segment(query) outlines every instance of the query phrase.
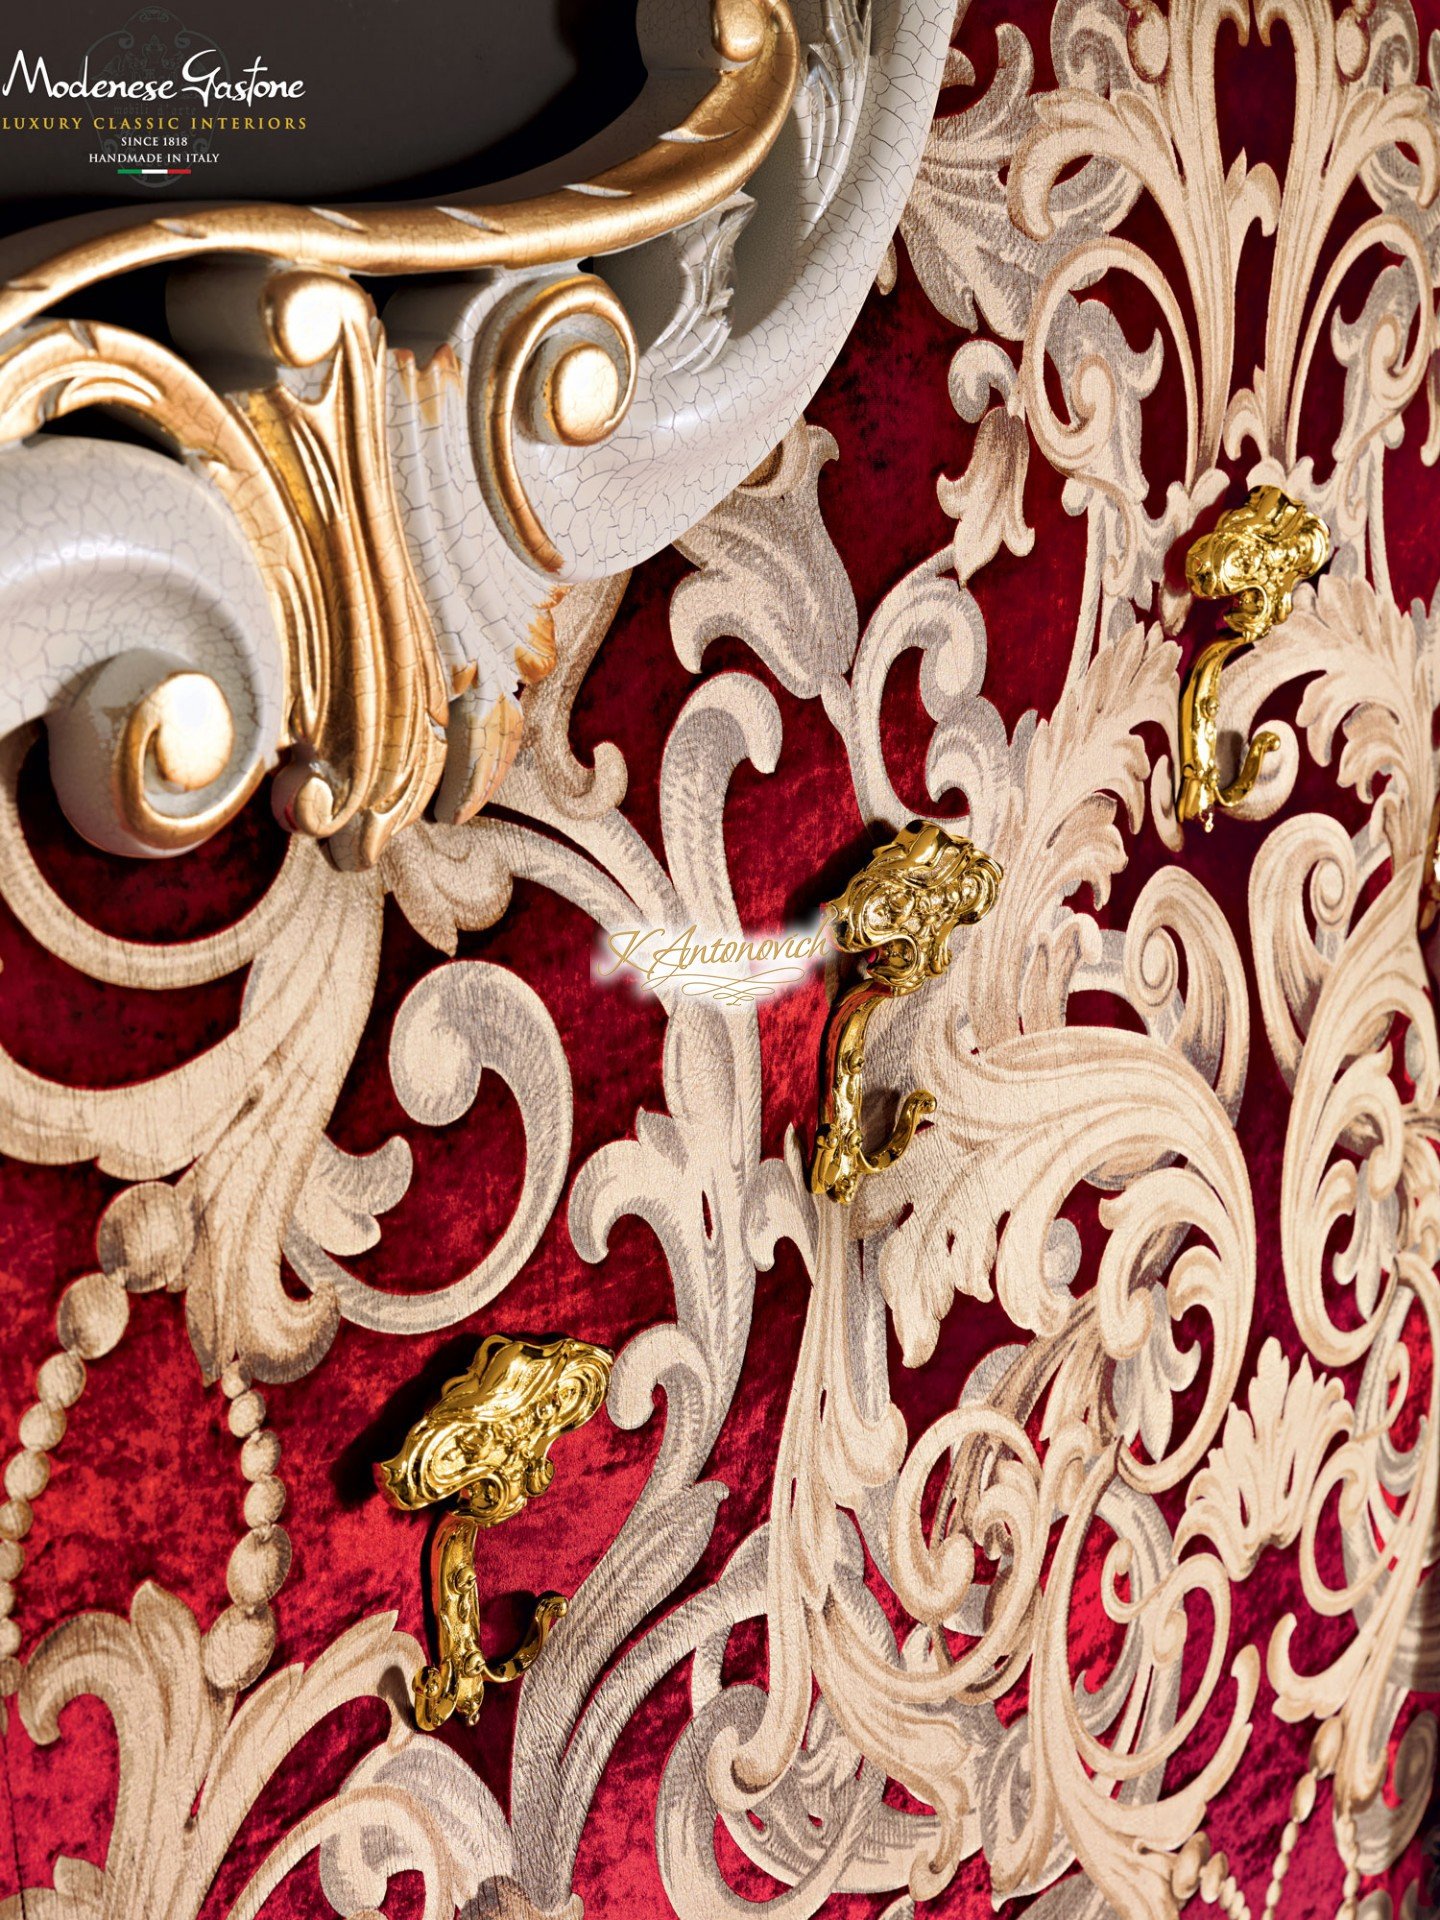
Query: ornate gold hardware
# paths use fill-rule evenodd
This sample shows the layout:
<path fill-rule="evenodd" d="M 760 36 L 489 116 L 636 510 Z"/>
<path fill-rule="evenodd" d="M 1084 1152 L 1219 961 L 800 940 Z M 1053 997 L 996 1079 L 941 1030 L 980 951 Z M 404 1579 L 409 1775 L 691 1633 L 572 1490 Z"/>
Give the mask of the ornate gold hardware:
<path fill-rule="evenodd" d="M 1182 691 L 1180 717 L 1181 781 L 1176 810 L 1182 824 L 1198 819 L 1209 832 L 1215 806 L 1232 809 L 1252 791 L 1266 755 L 1279 746 L 1278 736 L 1266 729 L 1249 741 L 1237 777 L 1222 787 L 1217 757 L 1220 681 L 1223 666 L 1237 650 L 1259 641 L 1290 614 L 1294 588 L 1324 565 L 1331 552 L 1326 524 L 1272 485 L 1252 489 L 1244 505 L 1224 513 L 1213 530 L 1190 545 L 1185 569 L 1191 589 L 1202 599 L 1235 597 L 1235 605 L 1226 616 L 1232 634 L 1209 644 L 1196 659 Z"/>
<path fill-rule="evenodd" d="M 934 1095 L 920 1089 L 906 1096 L 888 1142 L 873 1156 L 865 1150 L 862 1125 L 864 1048 L 868 1022 L 879 1003 L 913 992 L 949 967 L 951 935 L 958 926 L 977 923 L 994 905 L 1002 877 L 1001 867 L 967 840 L 954 838 L 934 823 L 913 822 L 878 850 L 837 901 L 829 903 L 835 940 L 841 951 L 866 954 L 860 981 L 832 1010 L 822 1052 L 823 1105 L 811 1173 L 811 1190 L 848 1205 L 864 1174 L 884 1171 L 905 1153 L 919 1124 L 936 1110 Z"/>
<path fill-rule="evenodd" d="M 438 1661 L 414 1676 L 416 1722 L 432 1732 L 455 1712 L 472 1725 L 483 1701 L 486 1682 L 513 1682 L 532 1665 L 568 1604 L 558 1592 L 542 1593 L 521 1644 L 506 1658 L 491 1661 L 480 1648 L 475 1553 L 477 1533 L 513 1517 L 550 1485 L 555 1470 L 548 1451 L 560 1436 L 581 1426 L 599 1410 L 607 1388 L 613 1357 L 606 1349 L 567 1336 L 536 1343 L 493 1334 L 483 1341 L 467 1372 L 447 1382 L 439 1401 L 414 1425 L 397 1455 L 381 1464 L 376 1475 L 391 1505 L 408 1512 L 456 1496 L 462 1509 L 442 1520 L 431 1549 L 431 1576 L 438 1637 Z"/>

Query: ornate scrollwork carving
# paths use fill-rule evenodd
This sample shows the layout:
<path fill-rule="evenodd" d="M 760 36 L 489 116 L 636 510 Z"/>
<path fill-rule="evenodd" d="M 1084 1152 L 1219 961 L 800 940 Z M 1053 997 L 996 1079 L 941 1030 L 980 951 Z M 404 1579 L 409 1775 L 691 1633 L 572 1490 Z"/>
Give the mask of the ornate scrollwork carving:
<path fill-rule="evenodd" d="M 1208 833 L 1216 805 L 1229 810 L 1243 801 L 1253 789 L 1267 754 L 1279 748 L 1279 736 L 1267 729 L 1257 733 L 1247 745 L 1239 771 L 1231 782 L 1222 785 L 1217 754 L 1221 673 L 1229 658 L 1243 647 L 1259 642 L 1272 628 L 1290 616 L 1294 587 L 1324 566 L 1330 555 L 1330 537 L 1324 522 L 1272 485 L 1253 488 L 1244 504 L 1223 514 L 1213 530 L 1190 545 L 1185 570 L 1193 592 L 1205 599 L 1233 597 L 1236 602 L 1227 615 L 1232 635 L 1210 643 L 1197 657 L 1182 692 L 1180 722 L 1181 780 L 1175 812 L 1182 823 L 1199 820 Z"/>
<path fill-rule="evenodd" d="M 175 354 L 123 329 L 52 324 L 30 331 L 0 361 L 0 435 L 17 436 L 89 404 L 104 404 L 137 415 L 187 455 L 233 510 L 259 567 L 283 646 L 284 709 L 279 741 L 293 750 L 276 790 L 277 811 L 290 828 L 330 842 L 338 865 L 372 866 L 391 834 L 423 812 L 444 772 L 448 700 L 430 616 L 411 565 L 387 448 L 382 334 L 367 295 L 343 277 L 294 270 L 269 278 L 260 296 L 267 337 L 282 367 L 318 370 L 318 389 L 306 396 L 282 384 L 223 400 Z M 254 742 L 241 769 L 229 773 L 235 729 L 224 692 L 207 677 L 162 660 L 138 679 L 134 654 L 121 654 L 97 671 L 82 703 L 91 732 L 108 723 L 110 789 L 119 797 L 120 833 L 111 838 L 84 813 L 77 824 L 116 850 L 176 852 L 209 836 L 249 798 L 264 768 Z M 201 796 L 219 786 L 210 802 L 179 810 L 155 795 L 157 787 Z M 68 713 L 60 737 L 74 744 L 82 722 Z"/>
<path fill-rule="evenodd" d="M 54 666 L 35 689 L 49 709 L 57 791 L 72 820 L 93 842 L 117 853 L 169 855 L 199 844 L 233 816 L 257 786 L 282 721 L 286 662 L 272 626 L 285 635 L 301 617 L 300 597 L 286 586 L 300 568 L 281 495 L 237 416 L 184 361 L 167 349 L 118 326 L 52 322 L 29 329 L 0 354 L 0 446 L 35 435 L 47 424 L 97 404 L 133 417 L 185 453 L 236 518 L 232 528 L 213 497 L 191 495 L 182 534 L 162 557 L 140 543 L 145 517 L 177 510 L 181 477 L 155 455 L 128 448 L 107 449 L 114 497 L 101 501 L 81 442 L 41 441 L 23 453 L 2 451 L 9 585 L 7 626 L 28 626 L 23 601 L 55 594 L 54 576 L 84 548 L 83 607 L 70 636 L 76 653 L 93 658 L 125 607 L 131 643 L 67 689 Z M 184 609 L 189 659 L 157 646 L 135 644 L 144 599 L 159 599 L 163 574 L 165 589 Z M 227 657 L 231 667 L 229 692 L 213 676 Z M 243 549 L 270 558 L 263 575 Z M 239 725 L 242 698 L 252 708 Z M 26 473 L 45 485 L 27 489 Z"/>
<path fill-rule="evenodd" d="M 203 583 L 222 540 L 205 516 L 216 497 L 234 517 L 252 572 L 218 646 L 195 642 L 182 579 L 150 623 L 154 672 L 123 671 L 101 699 L 90 679 L 137 645 L 118 616 L 126 581 L 105 579 L 106 618 L 74 552 L 56 566 L 85 630 L 54 600 L 31 655 L 12 644 L 0 726 L 49 719 L 56 786 L 68 818 L 98 845 L 135 855 L 175 854 L 224 824 L 283 756 L 273 800 L 285 825 L 324 841 L 337 866 L 372 866 L 394 834 L 426 811 L 459 822 L 489 802 L 520 747 L 520 691 L 554 664 L 545 640 L 557 593 L 580 580 L 612 578 L 697 525 L 799 414 L 862 301 L 919 159 L 918 95 L 941 81 L 949 16 L 931 0 L 886 0 L 888 25 L 848 7 L 827 16 L 826 43 L 806 56 L 786 0 L 686 0 L 641 12 L 642 51 L 657 76 L 650 107 L 672 112 L 676 74 L 704 74 L 699 100 L 678 122 L 647 110 L 648 144 L 616 164 L 577 165 L 570 180 L 527 198 L 460 196 L 446 205 L 173 207 L 157 218 L 137 213 L 77 240 L 63 227 L 10 245 L 0 299 L 0 441 L 17 442 L 86 404 L 140 413 L 190 471 L 150 479 L 183 509 L 109 545 L 111 574 L 163 523 Z M 138 268 L 179 268 L 165 291 L 172 335 L 206 377 L 171 350 L 110 327 L 48 317 L 55 303 Z M 106 521 L 94 500 L 126 496 L 131 451 L 94 441 L 92 499 L 77 486 L 52 508 L 13 471 L 0 487 L 0 525 L 58 553 L 45 513 Z M 735 240 L 752 206 L 799 193 L 806 205 L 794 250 L 746 266 L 745 326 L 730 329 Z M 176 673 L 208 676 L 206 740 L 198 756 L 175 745 Z M 399 291 L 381 319 L 355 281 L 357 275 L 452 277 Z M 756 179 L 792 113 L 805 138 Z M 12 571 L 0 584 L 0 628 L 25 588 Z M 209 776 L 198 789 L 168 777 L 181 761 Z M 225 705 L 234 741 L 218 772 Z M 14 446 L 17 466 L 50 449 Z"/>
<path fill-rule="evenodd" d="M 278 361 L 291 369 L 324 368 L 319 390 L 310 398 L 280 383 L 232 402 L 255 438 L 259 464 L 278 477 L 302 570 L 289 584 L 303 602 L 303 628 L 312 643 L 292 653 L 288 726 L 293 751 L 274 794 L 278 813 L 289 827 L 328 842 L 339 866 L 373 866 L 389 837 L 424 811 L 444 772 L 448 701 L 430 615 L 411 564 L 387 454 L 383 340 L 370 300 L 352 281 L 329 274 L 294 270 L 271 277 L 260 298 L 266 333 Z"/>
<path fill-rule="evenodd" d="M 481 478 L 499 526 L 518 553 L 549 573 L 559 572 L 565 559 L 541 523 L 525 489 L 516 460 L 516 433 L 566 446 L 592 445 L 610 436 L 628 410 L 635 386 L 638 347 L 628 315 L 614 292 L 594 274 L 580 274 L 538 287 L 526 286 L 494 316 L 487 331 L 493 341 L 487 376 L 479 393 L 475 426 Z"/>
<path fill-rule="evenodd" d="M 136 221 L 64 249 L 0 288 L 0 328 L 13 342 L 0 359 L 0 438 L 16 439 L 85 404 L 140 412 L 232 507 L 264 578 L 275 623 L 284 712 L 268 739 L 246 739 L 239 765 L 226 693 L 179 658 L 160 659 L 153 674 L 111 671 L 104 702 L 82 688 L 33 707 L 62 712 L 56 741 L 78 764 L 56 780 L 72 820 L 101 845 L 131 853 L 177 853 L 215 831 L 250 795 L 276 750 L 291 750 L 273 797 L 286 826 L 325 841 L 339 866 L 373 866 L 392 834 L 422 814 L 445 776 L 450 699 L 467 694 L 476 673 L 443 662 L 432 610 L 414 569 L 392 461 L 386 335 L 353 275 L 528 269 L 637 246 L 726 204 L 768 152 L 789 113 L 800 71 L 799 46 L 785 0 L 715 0 L 710 26 L 722 69 L 693 113 L 627 162 L 531 199 L 502 205 L 351 209 L 233 206 Z M 594 275 L 574 275 L 509 302 L 480 387 L 478 447 L 481 483 L 503 537 L 527 565 L 552 574 L 565 563 L 530 502 L 514 456 L 516 434 L 569 447 L 589 446 L 614 430 L 634 390 L 638 348 L 621 300 Z M 280 378 L 224 398 L 168 350 L 110 328 L 40 322 L 46 307 L 119 273 L 219 252 L 306 265 L 231 277 L 242 308 L 259 288 L 260 330 Z M 462 817 L 484 804 L 512 757 L 519 729 L 513 686 L 479 720 L 463 714 L 458 756 L 477 763 L 451 770 Z M 172 737 L 178 719 L 204 713 L 203 739 L 182 745 Z M 227 312 L 218 324 L 230 336 L 257 332 Z"/>
<path fill-rule="evenodd" d="M 398 1453 L 378 1467 L 377 1478 L 392 1506 L 411 1511 L 455 1496 L 463 1509 L 444 1518 L 431 1547 L 431 1574 L 438 1640 L 438 1660 L 415 1675 L 414 1694 L 418 1725 L 431 1732 L 457 1711 L 470 1724 L 478 1715 L 487 1681 L 501 1683 L 516 1680 L 540 1654 L 551 1626 L 566 1612 L 567 1600 L 553 1590 L 542 1593 L 520 1645 L 505 1659 L 489 1660 L 480 1645 L 475 1550 L 478 1533 L 510 1519 L 550 1486 L 555 1471 L 548 1452 L 558 1438 L 594 1417 L 604 1399 L 613 1359 L 607 1350 L 567 1336 L 535 1343 L 492 1334 L 482 1343 L 468 1371 L 447 1383 L 439 1401 L 414 1425 Z"/>
<path fill-rule="evenodd" d="M 867 954 L 859 984 L 841 999 L 831 1015 L 823 1048 L 824 1100 L 811 1173 L 811 1190 L 848 1205 L 865 1174 L 886 1170 L 907 1150 L 920 1123 L 936 1111 L 935 1096 L 921 1089 L 906 1096 L 888 1142 L 874 1155 L 865 1150 L 862 1121 L 865 1042 L 869 1020 L 880 1003 L 915 991 L 949 967 L 951 936 L 958 926 L 974 924 L 994 906 L 1002 877 L 1001 867 L 967 840 L 954 838 L 934 823 L 913 822 L 880 849 L 830 908 L 836 944 L 845 952 Z"/>

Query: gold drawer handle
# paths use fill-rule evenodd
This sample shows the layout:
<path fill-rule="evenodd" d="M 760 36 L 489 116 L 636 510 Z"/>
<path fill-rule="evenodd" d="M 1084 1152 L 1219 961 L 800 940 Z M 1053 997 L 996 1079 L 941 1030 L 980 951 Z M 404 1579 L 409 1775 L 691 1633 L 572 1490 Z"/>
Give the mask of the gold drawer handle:
<path fill-rule="evenodd" d="M 392 1506 L 409 1512 L 455 1496 L 461 1509 L 442 1520 L 431 1549 L 431 1576 L 438 1637 L 438 1660 L 414 1676 L 416 1723 L 433 1732 L 455 1712 L 472 1725 L 478 1715 L 487 1683 L 513 1682 L 531 1666 L 569 1603 L 555 1591 L 541 1594 L 520 1645 L 505 1659 L 489 1660 L 480 1646 L 475 1551 L 478 1533 L 511 1518 L 548 1488 L 555 1472 L 548 1450 L 560 1436 L 583 1425 L 599 1410 L 607 1389 L 614 1356 L 606 1349 L 567 1337 L 531 1342 L 496 1334 L 485 1338 L 467 1372 L 448 1381 L 437 1403 L 413 1426 L 397 1455 L 379 1465 L 376 1477 Z"/>
<path fill-rule="evenodd" d="M 1191 544 L 1186 559 L 1186 578 L 1197 596 L 1207 599 L 1234 597 L 1236 602 L 1226 616 L 1232 633 L 1203 648 L 1189 673 L 1181 696 L 1180 721 L 1181 780 L 1175 809 L 1181 824 L 1199 820 L 1207 832 L 1212 829 L 1214 807 L 1232 809 L 1251 793 L 1267 755 L 1280 745 L 1276 733 L 1261 730 L 1248 744 L 1238 774 L 1228 785 L 1221 785 L 1217 755 L 1221 671 L 1234 652 L 1259 641 L 1291 614 L 1293 588 L 1324 566 L 1332 551 L 1326 523 L 1272 485 L 1253 488 L 1244 504 L 1223 514 L 1212 531 Z"/>
<path fill-rule="evenodd" d="M 906 1096 L 888 1142 L 872 1156 L 864 1149 L 862 1124 L 864 1048 L 869 1020 L 880 1003 L 913 992 L 950 965 L 950 936 L 958 925 L 977 923 L 994 905 L 1003 874 L 1000 866 L 966 839 L 953 837 L 936 824 L 916 821 L 879 849 L 838 900 L 829 903 L 835 941 L 841 951 L 865 954 L 860 981 L 833 1008 L 822 1047 L 823 1102 L 811 1172 L 811 1191 L 848 1205 L 864 1175 L 885 1170 L 905 1153 L 920 1122 L 935 1112 L 935 1096 L 921 1089 Z"/>

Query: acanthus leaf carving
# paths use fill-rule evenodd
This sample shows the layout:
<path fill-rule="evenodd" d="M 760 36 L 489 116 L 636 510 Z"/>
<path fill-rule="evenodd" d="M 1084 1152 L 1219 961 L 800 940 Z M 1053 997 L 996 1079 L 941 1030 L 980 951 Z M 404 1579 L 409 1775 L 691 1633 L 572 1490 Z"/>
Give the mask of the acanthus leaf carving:
<path fill-rule="evenodd" d="M 282 1760 L 334 1709 L 355 1698 L 377 1698 L 389 1708 L 388 1738 L 354 1771 L 335 1796 L 284 1836 L 252 1877 L 231 1912 L 252 1920 L 287 1870 L 316 1847 L 326 1848 L 326 1890 L 336 1914 L 351 1913 L 356 1889 L 373 1888 L 381 1899 L 391 1872 L 409 1867 L 422 1872 L 430 1898 L 452 1911 L 490 1879 L 509 1877 L 509 1837 L 495 1803 L 464 1766 L 440 1744 L 410 1730 L 399 1715 L 406 1667 L 420 1652 L 413 1639 L 394 1630 L 393 1615 L 363 1620 L 338 1638 L 308 1669 L 293 1667 L 273 1676 L 241 1706 L 205 1676 L 204 1636 L 190 1611 L 176 1598 L 149 1582 L 137 1590 L 129 1621 L 98 1612 L 76 1616 L 41 1643 L 30 1662 L 19 1706 L 33 1738 L 45 1743 L 59 1738 L 59 1709 L 83 1692 L 98 1695 L 114 1721 L 119 1749 L 119 1792 L 103 1870 L 84 1862 L 57 1863 L 56 1889 L 102 1919 L 143 1912 L 173 1920 L 196 1920 L 235 1834 Z M 355 1842 L 368 1824 L 366 1803 L 379 1788 L 396 1814 L 408 1813 L 409 1845 L 399 1856 L 392 1844 L 380 1875 Z M 0 1907 L 10 1917 L 36 1910 L 33 1890 Z M 440 1815 L 458 1803 L 474 1822 L 468 1834 Z"/>

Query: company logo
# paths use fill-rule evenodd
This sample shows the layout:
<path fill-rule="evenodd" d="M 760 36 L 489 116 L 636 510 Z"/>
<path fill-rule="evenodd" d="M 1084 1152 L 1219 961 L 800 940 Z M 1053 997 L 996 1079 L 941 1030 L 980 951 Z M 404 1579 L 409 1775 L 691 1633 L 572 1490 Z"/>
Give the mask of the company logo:
<path fill-rule="evenodd" d="M 815 928 L 775 936 L 749 937 L 700 935 L 693 924 L 680 932 L 655 927 L 620 930 L 607 935 L 594 969 L 597 979 L 624 974 L 651 992 L 670 991 L 693 997 L 704 997 L 726 1007 L 737 1007 L 772 997 L 799 982 L 836 950 L 828 919 Z"/>
<path fill-rule="evenodd" d="M 96 40 L 74 63 L 22 45 L 7 61 L 0 54 L 0 133 L 89 133 L 99 137 L 89 161 L 148 187 L 170 184 L 216 164 L 218 133 L 303 132 L 306 121 L 294 109 L 306 99 L 306 79 L 277 70 L 261 52 L 235 64 L 213 38 L 191 28 L 164 7 L 142 7 L 124 25 Z M 23 113 L 15 110 L 26 103 L 53 111 Z"/>
<path fill-rule="evenodd" d="M 242 106 L 304 98 L 305 80 L 276 75 L 258 54 L 232 78 L 229 61 L 213 42 L 195 34 L 164 9 L 146 8 L 137 11 L 122 29 L 105 36 L 83 55 L 79 71 L 72 75 L 52 74 L 46 57 L 17 48 L 0 95 L 8 100 L 18 91 L 31 98 L 42 95 L 51 100 L 145 103 L 194 100 L 204 109 L 218 103 Z"/>

